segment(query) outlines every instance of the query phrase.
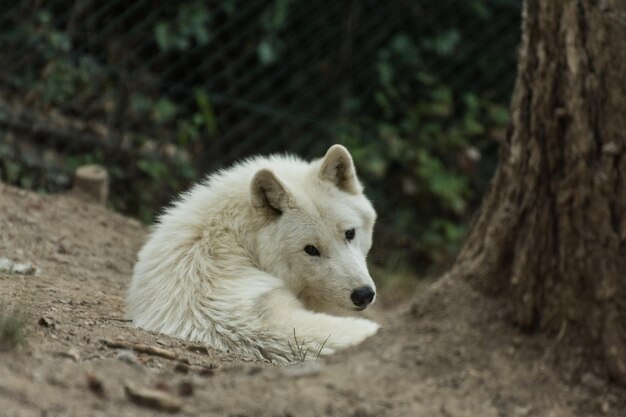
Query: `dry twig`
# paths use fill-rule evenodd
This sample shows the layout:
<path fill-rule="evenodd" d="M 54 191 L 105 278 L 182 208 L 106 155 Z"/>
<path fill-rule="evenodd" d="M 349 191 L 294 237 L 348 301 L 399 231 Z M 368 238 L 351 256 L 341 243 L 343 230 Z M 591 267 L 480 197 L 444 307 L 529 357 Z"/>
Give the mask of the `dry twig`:
<path fill-rule="evenodd" d="M 182 407 L 182 403 L 174 397 L 157 390 L 134 388 L 128 385 L 124 385 L 124 391 L 127 397 L 135 404 L 172 413 L 180 411 Z"/>
<path fill-rule="evenodd" d="M 113 341 L 105 339 L 102 339 L 101 342 L 108 347 L 112 348 L 123 349 L 127 349 L 132 350 L 139 353 L 144 353 L 152 355 L 161 357 L 172 360 L 179 360 L 178 355 L 174 352 L 161 348 L 144 344 L 138 343 L 130 343 L 123 341 Z"/>

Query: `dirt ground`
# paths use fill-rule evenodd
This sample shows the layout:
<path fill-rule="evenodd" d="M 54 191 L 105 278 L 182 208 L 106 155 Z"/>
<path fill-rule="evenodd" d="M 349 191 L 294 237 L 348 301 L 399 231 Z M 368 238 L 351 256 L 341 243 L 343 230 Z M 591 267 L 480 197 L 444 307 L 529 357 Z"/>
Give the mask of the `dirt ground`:
<path fill-rule="evenodd" d="M 145 394 L 138 394 L 143 400 L 131 399 L 133 392 L 148 389 L 157 391 L 162 407 L 184 416 L 272 417 L 343 416 L 356 417 L 391 416 L 432 417 L 581 416 L 626 416 L 626 392 L 595 375 L 575 360 L 565 366 L 557 353 L 566 348 L 561 337 L 526 336 L 504 322 L 499 303 L 483 297 L 449 275 L 439 280 L 410 303 L 367 313 L 383 325 L 380 333 L 358 347 L 316 362 L 283 367 L 208 350 L 201 346 L 133 328 L 124 318 L 124 294 L 135 256 L 148 230 L 136 221 L 67 195 L 41 196 L 0 184 L 0 257 L 33 264 L 40 270 L 32 274 L 0 273 L 0 298 L 4 308 L 17 306 L 27 311 L 26 342 L 13 349 L 0 353 L 0 416 L 145 416 L 167 413 L 151 407 Z M 105 344 L 103 340 L 146 345 L 177 356 L 171 360 L 151 353 L 132 352 Z"/>

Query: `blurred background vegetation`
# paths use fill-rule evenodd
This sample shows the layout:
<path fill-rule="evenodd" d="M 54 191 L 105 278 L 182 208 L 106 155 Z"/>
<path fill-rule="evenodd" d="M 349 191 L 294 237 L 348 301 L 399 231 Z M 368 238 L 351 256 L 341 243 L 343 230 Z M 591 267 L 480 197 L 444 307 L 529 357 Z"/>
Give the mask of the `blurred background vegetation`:
<path fill-rule="evenodd" d="M 107 166 L 112 177 L 112 207 L 149 223 L 172 196 L 205 174 L 252 154 L 290 151 L 308 158 L 321 156 L 331 143 L 343 143 L 352 151 L 359 173 L 380 215 L 372 261 L 405 266 L 426 274 L 449 263 L 496 166 L 498 141 L 503 139 L 515 71 L 515 50 L 519 39 L 520 0 L 403 0 L 382 2 L 375 0 L 222 0 L 207 1 L 33 0 L 1 3 L 0 13 L 0 180 L 48 193 L 70 188 L 74 168 L 93 161 Z"/>

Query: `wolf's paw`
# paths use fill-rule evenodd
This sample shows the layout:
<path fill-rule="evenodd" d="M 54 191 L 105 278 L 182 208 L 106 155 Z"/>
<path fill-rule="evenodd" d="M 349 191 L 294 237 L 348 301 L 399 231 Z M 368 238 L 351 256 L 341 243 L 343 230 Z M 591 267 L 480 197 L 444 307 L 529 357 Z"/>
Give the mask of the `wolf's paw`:
<path fill-rule="evenodd" d="M 360 343 L 367 338 L 371 337 L 379 331 L 380 325 L 373 321 L 365 319 L 355 319 L 358 320 L 353 325 L 351 329 L 352 338 L 357 342 L 355 343 Z"/>
<path fill-rule="evenodd" d="M 366 319 L 356 318 L 343 318 L 341 325 L 334 329 L 328 339 L 329 347 L 338 350 L 344 349 L 359 344 L 369 337 L 373 336 L 377 332 L 380 327 L 377 323 Z"/>

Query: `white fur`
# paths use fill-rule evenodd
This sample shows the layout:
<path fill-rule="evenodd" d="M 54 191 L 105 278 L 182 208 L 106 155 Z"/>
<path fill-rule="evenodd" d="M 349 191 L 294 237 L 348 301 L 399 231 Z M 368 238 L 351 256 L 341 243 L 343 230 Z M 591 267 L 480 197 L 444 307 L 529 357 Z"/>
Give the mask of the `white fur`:
<path fill-rule="evenodd" d="M 138 327 L 205 343 L 217 349 L 278 361 L 293 361 L 294 336 L 310 350 L 309 359 L 320 349 L 323 355 L 355 345 L 377 332 L 379 325 L 363 318 L 333 316 L 327 312 L 330 307 L 354 308 L 349 294 L 358 287 L 375 286 L 368 272 L 365 259 L 371 245 L 375 214 L 371 204 L 363 194 L 349 154 L 345 148 L 335 144 L 323 159 L 308 163 L 292 156 L 257 157 L 215 174 L 194 187 L 164 212 L 146 244 L 140 251 L 127 297 L 129 316 Z M 322 256 L 311 256 L 304 252 L 305 245 L 316 245 Z M 345 229 L 356 228 L 355 240 L 346 241 Z"/>

